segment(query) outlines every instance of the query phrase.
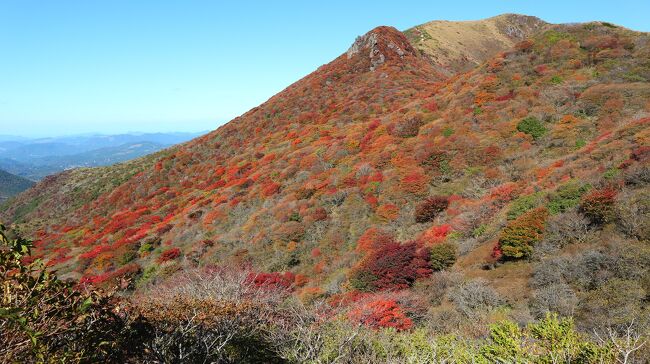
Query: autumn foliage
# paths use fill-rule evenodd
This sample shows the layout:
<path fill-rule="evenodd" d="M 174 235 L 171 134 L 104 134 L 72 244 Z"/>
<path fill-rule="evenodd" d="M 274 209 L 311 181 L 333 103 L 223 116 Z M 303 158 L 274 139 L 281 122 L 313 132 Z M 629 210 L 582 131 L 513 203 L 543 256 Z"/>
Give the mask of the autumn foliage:
<path fill-rule="evenodd" d="M 593 223 L 598 224 L 606 223 L 611 221 L 614 215 L 614 205 L 616 201 L 617 191 L 610 187 L 601 189 L 593 190 L 582 197 L 580 205 L 581 210 Z"/>
<path fill-rule="evenodd" d="M 416 206 L 415 215 L 415 219 L 417 223 L 425 223 L 433 220 L 439 213 L 443 211 L 448 207 L 449 203 L 448 197 L 444 196 L 433 196 L 426 199 L 420 203 Z"/>
<path fill-rule="evenodd" d="M 159 262 L 165 262 L 173 260 L 179 257 L 180 257 L 181 253 L 180 248 L 171 248 L 166 250 L 161 253 L 158 259 Z"/>
<path fill-rule="evenodd" d="M 542 238 L 544 232 L 546 219 L 548 215 L 546 208 L 542 207 L 527 212 L 508 224 L 501 233 L 499 240 L 499 249 L 504 258 L 509 259 L 514 259 L 530 257 L 532 253 L 534 245 L 538 243 Z"/>
<path fill-rule="evenodd" d="M 362 303 L 348 313 L 349 319 L 364 325 L 375 329 L 384 328 L 393 328 L 399 331 L 410 329 L 413 325 L 413 321 L 407 316 L 404 310 L 395 300 L 387 299 L 378 299 Z"/>
<path fill-rule="evenodd" d="M 428 248 L 421 247 L 417 242 L 409 242 L 401 244 L 397 242 L 389 242 L 368 253 L 353 271 L 350 278 L 351 286 L 359 290 L 366 291 L 402 289 L 410 287 L 418 278 L 422 278 L 427 276 L 431 273 L 431 269 L 429 265 L 429 252 Z"/>
<path fill-rule="evenodd" d="M 250 273 L 245 281 L 249 282 L 255 286 L 260 288 L 273 289 L 281 289 L 286 290 L 290 289 L 294 285 L 295 277 L 296 277 L 293 273 L 289 272 L 282 273 L 276 272 L 267 273 L 261 272 L 263 273 Z"/>

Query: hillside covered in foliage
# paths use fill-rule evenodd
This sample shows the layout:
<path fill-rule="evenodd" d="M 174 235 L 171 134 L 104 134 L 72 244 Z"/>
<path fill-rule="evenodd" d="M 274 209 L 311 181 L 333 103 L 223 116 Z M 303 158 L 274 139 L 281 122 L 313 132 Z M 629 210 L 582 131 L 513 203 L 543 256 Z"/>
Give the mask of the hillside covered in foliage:
<path fill-rule="evenodd" d="M 494 330 L 517 330 L 517 324 L 572 316 L 577 330 L 590 333 L 599 328 L 648 324 L 650 289 L 650 35 L 599 22 L 565 25 L 554 25 L 510 15 L 502 43 L 466 62 L 436 63 L 438 48 L 425 41 L 432 25 L 413 28 L 405 33 L 381 26 L 356 39 L 348 51 L 255 108 L 203 137 L 144 158 L 111 167 L 70 171 L 46 179 L 17 198 L 1 212 L 0 218 L 35 241 L 34 258 L 41 258 L 61 276 L 96 286 L 120 285 L 124 291 L 142 293 L 183 272 L 208 267 L 244 269 L 255 287 L 281 287 L 306 304 L 321 302 L 340 311 L 348 322 L 409 333 L 422 329 L 441 334 L 461 333 L 469 337 L 495 336 Z M 489 325 L 507 319 L 513 326 L 497 328 Z"/>

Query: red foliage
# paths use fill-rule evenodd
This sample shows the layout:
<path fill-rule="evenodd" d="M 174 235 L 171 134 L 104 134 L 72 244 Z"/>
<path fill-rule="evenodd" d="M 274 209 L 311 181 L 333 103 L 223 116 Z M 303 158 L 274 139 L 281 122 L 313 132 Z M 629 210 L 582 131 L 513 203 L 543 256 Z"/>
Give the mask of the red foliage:
<path fill-rule="evenodd" d="M 394 204 L 385 204 L 378 207 L 376 212 L 378 216 L 379 216 L 388 221 L 396 220 L 399 214 L 399 207 L 398 207 Z"/>
<path fill-rule="evenodd" d="M 377 228 L 372 227 L 367 230 L 359 237 L 356 250 L 359 252 L 368 252 L 377 250 L 382 248 L 387 245 L 395 242 L 394 237 L 389 233 Z"/>
<path fill-rule="evenodd" d="M 374 130 L 381 125 L 381 124 L 380 120 L 376 119 L 372 121 L 371 121 L 368 126 L 368 131 L 372 131 Z"/>
<path fill-rule="evenodd" d="M 610 222 L 614 215 L 614 206 L 616 199 L 617 191 L 611 187 L 607 187 L 602 189 L 594 190 L 583 196 L 580 206 L 581 211 L 594 223 L 599 224 Z"/>
<path fill-rule="evenodd" d="M 260 288 L 279 289 L 288 290 L 292 288 L 294 284 L 296 278 L 294 274 L 290 272 L 281 273 L 277 272 L 272 272 L 270 273 L 250 273 L 247 278 L 247 282 L 256 286 Z"/>
<path fill-rule="evenodd" d="M 496 201 L 500 205 L 504 204 L 514 199 L 517 195 L 518 185 L 513 182 L 509 182 L 496 187 L 491 190 L 490 197 Z"/>
<path fill-rule="evenodd" d="M 510 90 L 507 94 L 500 96 L 496 97 L 495 100 L 496 101 L 507 101 L 512 100 L 515 96 L 514 90 Z"/>
<path fill-rule="evenodd" d="M 497 259 L 495 260 L 499 260 L 502 258 L 503 254 L 499 244 L 498 243 L 494 245 L 491 253 L 491 257 Z"/>
<path fill-rule="evenodd" d="M 91 285 L 99 285 L 105 282 L 114 280 L 121 277 L 125 277 L 132 276 L 140 272 L 140 266 L 135 263 L 130 263 L 114 271 L 111 271 L 100 274 L 99 275 L 87 276 L 82 277 L 79 281 L 79 285 L 82 286 L 90 284 Z"/>
<path fill-rule="evenodd" d="M 423 105 L 424 109 L 425 109 L 431 112 L 435 112 L 438 110 L 438 106 L 435 100 L 431 99 L 431 100 L 427 102 Z"/>
<path fill-rule="evenodd" d="M 393 328 L 399 331 L 407 330 L 413 327 L 413 321 L 408 317 L 400 305 L 394 300 L 379 299 L 363 303 L 349 312 L 348 317 L 351 321 L 360 323 L 374 329 L 385 328 Z"/>
<path fill-rule="evenodd" d="M 378 202 L 378 198 L 373 195 L 367 195 L 364 199 L 369 205 L 373 207 L 373 208 L 377 206 Z"/>
<path fill-rule="evenodd" d="M 430 245 L 442 243 L 450 232 L 452 231 L 451 225 L 446 224 L 439 226 L 434 226 L 427 230 L 420 236 L 419 241 L 426 245 Z"/>
<path fill-rule="evenodd" d="M 429 249 L 420 247 L 417 242 L 410 242 L 402 244 L 396 242 L 392 242 L 385 245 L 374 251 L 368 253 L 352 273 L 351 281 L 356 288 L 362 290 L 381 290 L 404 289 L 409 287 L 419 278 L 429 276 L 432 272 L 429 265 Z"/>
<path fill-rule="evenodd" d="M 92 259 L 98 256 L 100 253 L 108 251 L 112 248 L 111 247 L 107 245 L 98 245 L 91 250 L 85 253 L 80 254 L 78 258 L 87 259 Z"/>
<path fill-rule="evenodd" d="M 413 172 L 406 175 L 402 178 L 402 187 L 404 191 L 417 195 L 425 194 L 428 186 L 428 179 L 425 175 L 420 172 Z"/>
<path fill-rule="evenodd" d="M 277 193 L 280 189 L 280 184 L 272 182 L 262 187 L 262 194 L 264 197 L 268 197 Z"/>
<path fill-rule="evenodd" d="M 416 206 L 415 213 L 415 219 L 417 223 L 425 223 L 433 220 L 437 215 L 439 213 L 443 211 L 448 207 L 449 203 L 448 197 L 444 196 L 433 196 L 426 199 Z"/>
<path fill-rule="evenodd" d="M 172 260 L 178 258 L 181 254 L 180 248 L 174 247 L 176 248 L 171 248 L 164 251 L 161 254 L 158 258 L 158 262 L 160 263 Z"/>
<path fill-rule="evenodd" d="M 324 208 L 320 207 L 315 209 L 312 215 L 312 217 L 314 220 L 315 221 L 321 221 L 326 220 L 328 215 L 326 210 Z"/>

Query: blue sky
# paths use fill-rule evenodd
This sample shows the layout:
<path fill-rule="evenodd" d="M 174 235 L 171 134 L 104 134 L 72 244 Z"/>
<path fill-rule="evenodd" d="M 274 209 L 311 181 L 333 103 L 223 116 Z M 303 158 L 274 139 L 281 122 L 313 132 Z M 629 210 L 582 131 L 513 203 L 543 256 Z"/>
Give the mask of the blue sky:
<path fill-rule="evenodd" d="M 553 23 L 604 20 L 637 30 L 650 31 L 650 1 L 521 1 L 511 0 L 489 1 L 330 1 L 322 2 L 298 1 L 226 1 L 158 0 L 153 1 L 109 0 L 0 0 L 0 134 L 44 136 L 92 132 L 113 133 L 129 131 L 190 131 L 209 130 L 258 105 L 282 89 L 344 52 L 357 36 L 378 25 L 392 25 L 402 30 L 432 20 L 467 20 L 484 18 L 508 12 L 534 15 Z"/>

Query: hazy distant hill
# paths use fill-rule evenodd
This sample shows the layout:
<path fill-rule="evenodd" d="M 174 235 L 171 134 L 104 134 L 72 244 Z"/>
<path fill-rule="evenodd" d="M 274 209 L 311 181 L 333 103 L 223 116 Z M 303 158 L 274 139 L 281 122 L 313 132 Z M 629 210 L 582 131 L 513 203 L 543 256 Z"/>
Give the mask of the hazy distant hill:
<path fill-rule="evenodd" d="M 79 167 L 91 167 L 108 165 L 139 157 L 191 139 L 202 133 L 138 133 L 136 134 L 104 135 L 85 135 L 35 139 L 29 139 L 7 136 L 0 136 L 0 168 L 19 176 L 33 180 L 39 180 L 46 176 L 67 169 Z"/>
<path fill-rule="evenodd" d="M 8 198 L 17 194 L 29 188 L 34 185 L 34 182 L 18 176 L 9 173 L 3 170 L 0 170 L 0 203 L 4 202 Z"/>

